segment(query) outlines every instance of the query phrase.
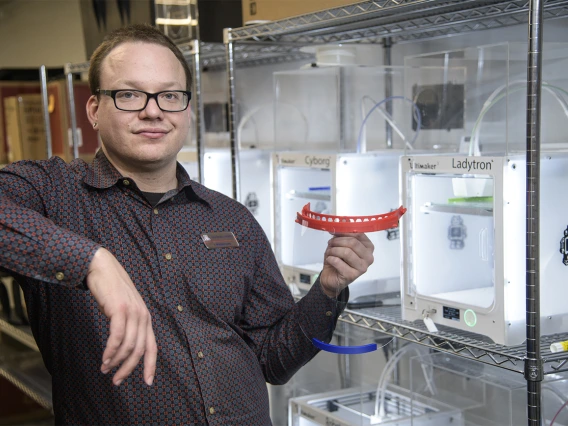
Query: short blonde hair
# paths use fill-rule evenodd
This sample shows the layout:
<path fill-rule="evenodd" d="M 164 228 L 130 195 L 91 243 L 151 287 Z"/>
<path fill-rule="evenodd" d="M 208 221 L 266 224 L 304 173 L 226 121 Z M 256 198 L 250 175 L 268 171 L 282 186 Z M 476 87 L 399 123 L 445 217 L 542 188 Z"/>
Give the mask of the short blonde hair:
<path fill-rule="evenodd" d="M 186 77 L 186 91 L 192 91 L 192 77 L 190 69 L 183 55 L 176 45 L 167 36 L 151 25 L 145 24 L 135 24 L 118 29 L 108 34 L 103 41 L 91 55 L 89 73 L 88 77 L 90 90 L 93 95 L 96 95 L 96 90 L 100 89 L 100 80 L 101 66 L 103 61 L 113 49 L 125 42 L 140 42 L 157 44 L 166 47 L 172 51 L 183 67 Z"/>

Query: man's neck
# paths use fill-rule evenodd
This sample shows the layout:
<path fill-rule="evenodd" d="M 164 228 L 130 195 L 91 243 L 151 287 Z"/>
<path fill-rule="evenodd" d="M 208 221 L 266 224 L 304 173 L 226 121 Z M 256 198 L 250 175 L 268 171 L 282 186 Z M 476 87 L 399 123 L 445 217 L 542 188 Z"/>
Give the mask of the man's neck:
<path fill-rule="evenodd" d="M 114 160 L 107 154 L 107 158 L 122 176 L 127 176 L 133 179 L 138 187 L 142 192 L 159 193 L 165 193 L 173 189 L 177 188 L 176 164 L 177 164 L 175 160 L 161 167 L 154 169 L 143 170 L 121 164 Z"/>
<path fill-rule="evenodd" d="M 130 172 L 119 170 L 122 175 L 126 175 L 134 179 L 138 187 L 142 192 L 159 193 L 165 193 L 173 189 L 177 188 L 177 183 L 175 162 L 171 171 L 162 170 L 154 172 Z"/>

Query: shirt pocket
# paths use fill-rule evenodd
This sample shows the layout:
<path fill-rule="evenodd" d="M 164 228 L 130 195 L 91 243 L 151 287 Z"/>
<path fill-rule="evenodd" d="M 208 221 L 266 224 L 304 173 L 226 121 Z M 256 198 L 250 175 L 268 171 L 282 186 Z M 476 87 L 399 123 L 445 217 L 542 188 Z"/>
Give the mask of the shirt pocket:
<path fill-rule="evenodd" d="M 192 290 L 206 308 L 225 321 L 231 324 L 239 316 L 246 299 L 247 288 L 253 273 L 253 266 L 244 253 L 245 249 L 241 247 L 207 249 L 203 246 L 197 249 L 188 272 Z"/>

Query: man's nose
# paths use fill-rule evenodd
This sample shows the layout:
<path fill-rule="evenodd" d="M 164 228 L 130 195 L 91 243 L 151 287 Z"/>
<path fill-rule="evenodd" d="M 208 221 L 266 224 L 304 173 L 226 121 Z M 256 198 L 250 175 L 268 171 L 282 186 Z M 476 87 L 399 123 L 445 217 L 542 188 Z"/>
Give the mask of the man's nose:
<path fill-rule="evenodd" d="M 162 115 L 162 111 L 159 107 L 155 98 L 150 98 L 152 99 L 149 99 L 147 104 L 144 110 L 141 111 L 141 114 L 147 117 L 152 117 L 150 118 L 158 117 Z"/>

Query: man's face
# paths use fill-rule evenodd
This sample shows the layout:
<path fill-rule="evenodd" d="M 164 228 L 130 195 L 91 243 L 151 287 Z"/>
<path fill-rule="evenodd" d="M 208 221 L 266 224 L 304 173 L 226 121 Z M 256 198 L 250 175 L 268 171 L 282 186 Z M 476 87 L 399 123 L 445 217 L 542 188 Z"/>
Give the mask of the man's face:
<path fill-rule="evenodd" d="M 155 99 L 150 99 L 144 110 L 134 112 L 118 110 L 110 96 L 100 95 L 98 100 L 94 95 L 88 102 L 87 109 L 92 122 L 96 122 L 106 154 L 114 164 L 128 170 L 134 168 L 146 170 L 155 169 L 174 161 L 188 134 L 189 128 L 189 108 L 180 112 L 165 112 L 160 110 Z M 155 44 L 136 42 L 127 42 L 118 46 L 111 51 L 101 64 L 100 89 L 105 90 L 130 89 L 154 93 L 167 90 L 187 90 L 184 69 L 174 54 L 168 48 Z"/>

